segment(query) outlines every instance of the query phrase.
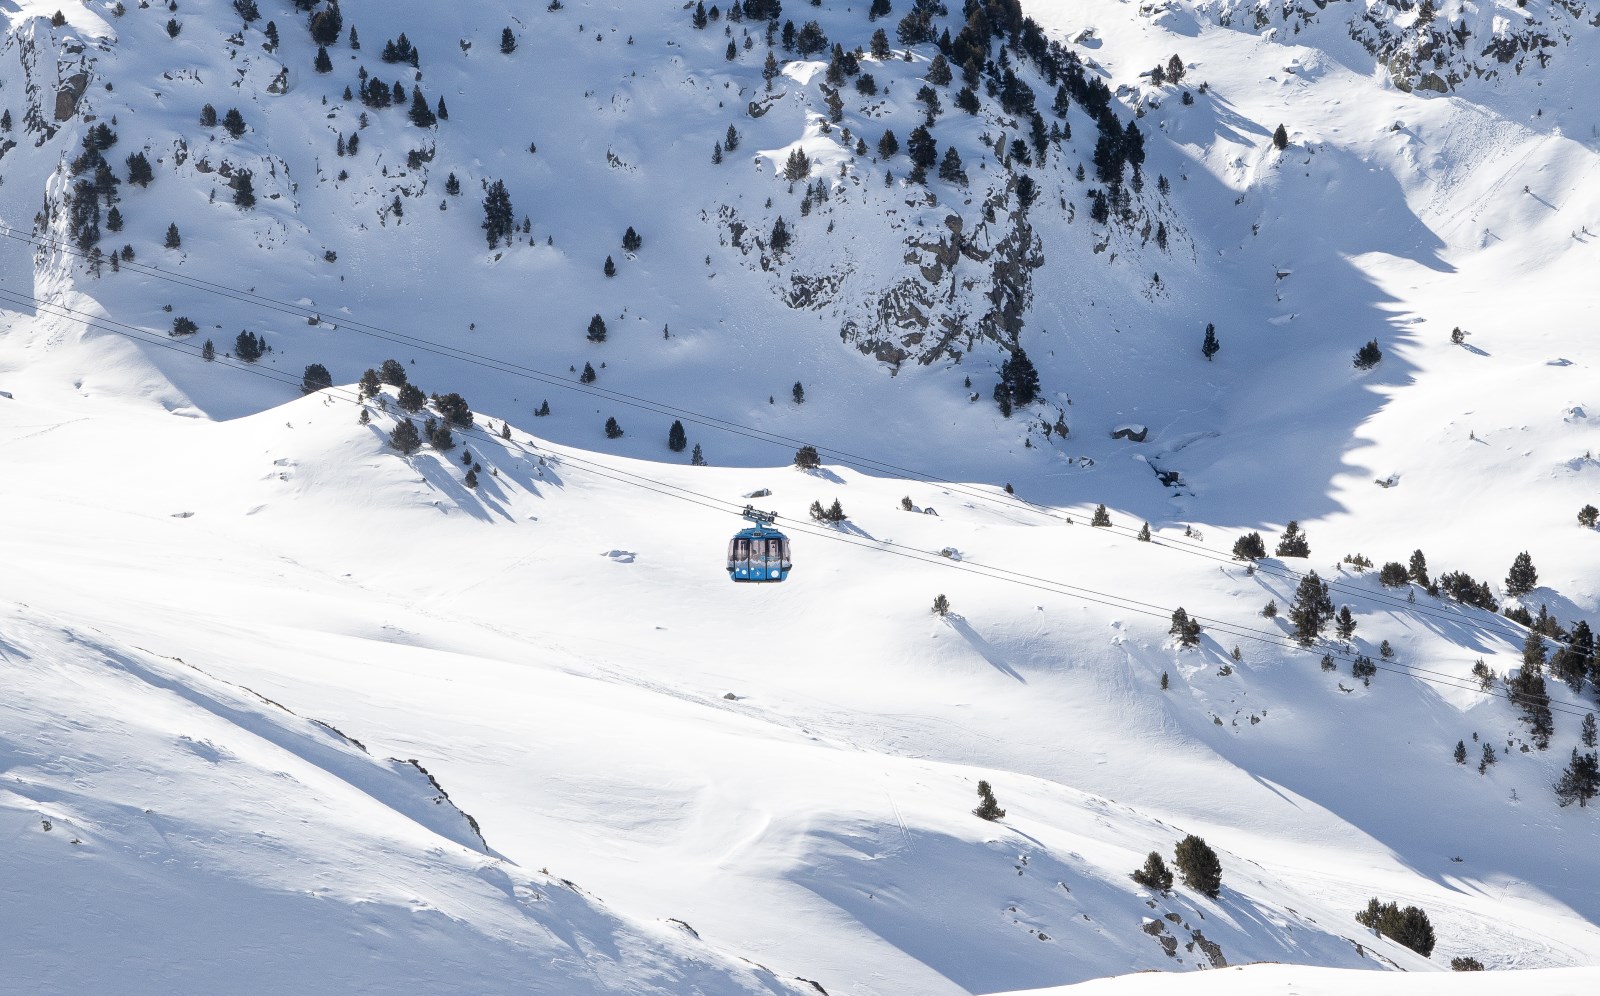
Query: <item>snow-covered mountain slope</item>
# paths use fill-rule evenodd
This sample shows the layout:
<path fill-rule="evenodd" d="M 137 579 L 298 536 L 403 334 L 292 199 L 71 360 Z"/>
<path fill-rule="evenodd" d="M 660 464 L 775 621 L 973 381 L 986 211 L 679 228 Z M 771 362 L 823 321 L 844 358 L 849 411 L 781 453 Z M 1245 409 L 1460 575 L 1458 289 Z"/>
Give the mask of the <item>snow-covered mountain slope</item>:
<path fill-rule="evenodd" d="M 771 90 L 761 21 L 693 23 L 693 6 L 622 3 L 399 5 L 347 0 L 324 74 L 302 10 L 270 3 L 243 29 L 231 3 L 53 6 L 18 0 L 3 19 L 0 377 L 1 636 L 21 693 L 4 706 L 8 818 L 27 877 L 11 922 L 47 901 L 63 912 L 27 923 L 28 979 L 46 990 L 166 985 L 180 963 L 198 988 L 227 989 L 239 964 L 152 955 L 146 935 L 76 926 L 81 981 L 54 977 L 68 909 L 177 934 L 204 907 L 204 953 L 249 942 L 260 987 L 689 991 L 992 992 L 1263 960 L 1413 972 L 1474 956 L 1493 969 L 1594 965 L 1600 942 L 1594 810 L 1556 807 L 1552 792 L 1594 696 L 1550 681 L 1556 733 L 1541 751 L 1502 694 L 1480 692 L 1470 668 L 1519 669 L 1526 627 L 1343 563 L 1358 554 L 1497 581 L 1520 550 L 1532 551 L 1541 585 L 1508 603 L 1573 623 L 1600 618 L 1599 534 L 1573 520 L 1600 492 L 1589 268 L 1597 224 L 1593 105 L 1582 99 L 1594 30 L 1575 24 L 1548 65 L 1467 78 L 1441 97 L 1350 37 L 1339 8 L 1251 30 L 1244 9 L 1206 2 L 1029 4 L 1052 58 L 1082 67 L 1085 95 L 1057 116 L 1049 71 L 1020 38 L 995 63 L 1031 87 L 1044 125 L 1071 129 L 1040 154 L 1025 116 L 978 80 L 978 114 L 958 109 L 959 63 L 930 136 L 959 155 L 968 179 L 910 183 L 906 148 L 938 47 L 896 39 L 906 0 L 874 23 L 865 3 L 791 3 L 774 28 Z M 394 452 L 395 391 L 358 423 L 352 380 L 391 356 L 428 392 L 465 394 L 479 414 L 448 451 Z M 724 580 L 721 549 L 747 499 L 777 510 L 798 551 L 792 580 L 756 590 Z M 1144 136 L 1143 185 L 1094 221 L 1097 84 L 1109 119 Z M 1354 612 L 1356 636 L 1297 649 L 1283 618 L 1301 573 L 1314 568 Z M 1145 890 L 1128 873 L 1195 832 L 1221 854 L 1221 895 Z M 65 248 L 87 223 L 72 166 L 106 125 L 121 231 L 100 199 L 100 273 Z M 784 51 L 781 22 L 813 19 L 875 78 L 875 95 L 844 79 L 831 122 L 827 55 Z M 1372 896 L 1427 910 L 1439 945 L 1428 960 L 1354 921 Z M 1228 556 L 1237 537 L 1293 519 L 1310 533 L 1313 555 L 1248 566 Z M 1038 366 L 1043 392 L 1006 419 L 991 398 L 998 366 L 1020 349 Z M 427 127 L 358 99 L 362 70 L 449 114 Z M 488 248 L 482 200 L 499 179 L 528 230 Z M 286 965 L 241 932 L 265 921 L 305 957 Z M 1166 637 L 1178 605 L 1205 627 L 1194 651 Z M 494 845 L 489 853 L 414 769 L 413 757 Z M 1008 813 L 995 824 L 970 815 L 983 779 Z M 341 387 L 299 399 L 301 372 L 315 362 Z M 256 364 L 230 356 L 245 329 L 272 347 Z M 666 448 L 674 418 L 713 467 Z M 784 466 L 802 441 L 828 459 L 812 474 Z M 813 525 L 806 508 L 840 499 L 850 520 Z M 811 177 L 779 178 L 795 147 L 811 157 Z M 418 64 L 380 59 L 404 31 Z M 1383 362 L 1360 372 L 1350 356 L 1372 339 Z M 1358 654 L 1383 665 L 1368 686 L 1350 673 Z M 135 151 L 152 164 L 148 186 L 127 182 Z M 1209 363 L 1199 349 L 1208 322 L 1223 347 Z M 955 4 L 933 24 L 960 36 Z M 1178 54 L 1184 79 L 1152 79 Z M 1116 528 L 1086 525 L 1103 502 Z M 794 242 L 772 251 L 779 216 Z"/>
<path fill-rule="evenodd" d="M 575 881 L 636 922 L 686 922 L 705 942 L 771 969 L 847 992 L 985 992 L 1068 982 L 1140 968 L 1177 969 L 1264 960 L 1419 969 L 1467 954 L 1499 967 L 1590 963 L 1600 947 L 1593 896 L 1596 827 L 1589 809 L 1558 809 L 1549 794 L 1584 701 L 1557 689 L 1558 731 L 1551 752 L 1518 752 L 1523 730 L 1501 698 L 1381 671 L 1368 687 L 1282 644 L 1280 623 L 1229 630 L 1285 583 L 1184 554 L 1181 533 L 1140 545 L 1125 534 L 1043 520 L 1012 502 L 851 473 L 668 467 L 558 454 L 519 430 L 458 437 L 483 469 L 478 490 L 463 488 L 457 451 L 403 458 L 384 445 L 389 414 L 361 427 L 334 394 L 223 424 L 151 414 L 125 404 L 45 395 L 6 400 L 4 520 L 31 524 L 11 541 L 0 600 L 21 606 L 5 632 L 22 657 L 84 672 L 65 689 L 42 662 L 18 746 L 89 699 L 102 711 L 44 754 L 73 769 L 116 772 L 63 799 L 61 777 L 33 759 L 11 802 L 19 835 L 50 818 L 148 874 L 135 832 L 102 807 L 147 808 L 162 784 L 196 794 L 181 818 L 232 829 L 189 833 L 254 889 L 286 888 L 248 836 L 289 837 L 274 783 L 248 777 L 238 795 L 212 796 L 210 771 L 233 755 L 243 777 L 264 768 L 362 801 L 326 835 L 424 833 L 395 809 L 393 774 L 333 734 L 228 687 L 238 685 L 360 742 L 371 757 L 415 758 L 474 819 L 505 865 L 455 841 L 425 867 L 439 890 L 479 887 L 484 867 L 549 890 L 534 868 Z M 1417 609 L 1386 603 L 1370 574 L 1340 583 L 1359 615 L 1359 647 L 1389 639 L 1401 660 L 1463 678 L 1475 653 L 1506 670 L 1521 630 L 1503 619 L 1421 596 Z M 798 523 L 809 500 L 839 496 L 852 517 L 845 531 L 795 527 L 801 574 L 777 591 L 727 585 L 716 559 L 730 516 L 640 488 L 632 473 L 724 502 L 766 486 L 769 504 Z M 1152 894 L 1126 877 L 1149 849 L 1168 851 L 1186 833 L 1200 833 L 1223 855 L 1222 896 Z M 1425 907 L 1441 936 L 1432 963 L 1359 927 L 1352 916 L 1373 894 Z M 133 671 L 184 710 L 126 746 L 113 739 L 122 696 L 76 686 Z M 959 571 L 983 563 L 1073 582 L 1091 564 L 1097 592 L 1139 593 L 1140 604 L 1012 586 Z M 1160 608 L 1181 603 L 1216 625 L 1196 652 L 1164 645 Z M 1505 750 L 1484 776 L 1449 760 L 1450 742 L 1476 736 Z M 995 825 L 969 815 L 977 780 L 991 780 L 1008 815 Z M 463 931 L 524 913 L 487 892 L 488 912 L 459 912 Z M 43 488 L 72 452 L 93 475 Z M 920 559 L 886 557 L 861 540 L 895 543 Z M 344 853 L 320 831 L 292 846 Z M 181 768 L 108 762 L 152 753 Z M 347 900 L 368 884 L 353 870 L 338 885 Z M 939 591 L 954 604 L 944 621 L 926 611 Z M 937 516 L 898 508 L 904 490 Z M 386 843 L 369 867 L 402 861 Z M 356 905 L 327 915 L 349 925 Z"/>

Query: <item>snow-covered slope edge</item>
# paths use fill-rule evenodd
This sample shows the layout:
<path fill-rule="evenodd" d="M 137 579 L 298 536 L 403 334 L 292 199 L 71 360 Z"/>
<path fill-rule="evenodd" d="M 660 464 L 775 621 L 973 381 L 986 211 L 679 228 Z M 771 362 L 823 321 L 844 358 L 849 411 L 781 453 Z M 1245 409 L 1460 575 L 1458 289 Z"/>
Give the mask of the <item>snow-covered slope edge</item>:
<path fill-rule="evenodd" d="M 720 955 L 672 924 L 640 925 L 619 918 L 574 884 L 485 853 L 475 825 L 414 762 L 381 761 L 339 732 L 176 660 L 161 658 L 22 607 L 0 611 L 0 649 L 7 685 L 0 791 L 8 886 L 0 906 L 10 927 L 8 978 L 39 992 L 422 991 L 578 993 L 797 992 L 770 973 Z"/>

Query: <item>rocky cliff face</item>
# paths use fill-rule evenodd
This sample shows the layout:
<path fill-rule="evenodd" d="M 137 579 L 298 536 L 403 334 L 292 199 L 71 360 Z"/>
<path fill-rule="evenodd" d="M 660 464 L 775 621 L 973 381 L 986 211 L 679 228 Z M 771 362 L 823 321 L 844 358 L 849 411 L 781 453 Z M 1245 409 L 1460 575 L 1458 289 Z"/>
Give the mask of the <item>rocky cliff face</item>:
<path fill-rule="evenodd" d="M 1547 69 L 1576 34 L 1600 28 L 1600 10 L 1589 0 L 1552 0 L 1547 4 L 1474 3 L 1467 0 L 1264 0 L 1246 2 L 1224 1 L 1204 4 L 1223 25 L 1254 31 L 1276 27 L 1295 35 L 1317 24 L 1338 25 L 1387 70 L 1394 85 L 1405 91 L 1450 93 L 1472 79 L 1495 83 L 1533 69 Z"/>

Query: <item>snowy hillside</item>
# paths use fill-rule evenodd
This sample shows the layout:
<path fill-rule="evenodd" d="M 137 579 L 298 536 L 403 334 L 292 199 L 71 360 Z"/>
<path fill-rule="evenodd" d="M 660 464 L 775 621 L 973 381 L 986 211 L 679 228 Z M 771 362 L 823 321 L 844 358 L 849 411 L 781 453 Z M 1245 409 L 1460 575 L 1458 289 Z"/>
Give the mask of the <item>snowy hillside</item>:
<path fill-rule="evenodd" d="M 1580 968 L 1511 985 L 1592 987 L 1600 953 L 1600 831 L 1591 806 L 1558 806 L 1553 786 L 1581 752 L 1600 667 L 1580 654 L 1579 620 L 1600 621 L 1600 533 L 1574 518 L 1600 499 L 1592 232 L 1600 232 L 1591 66 L 1600 38 L 1581 5 L 1316 5 L 997 3 L 970 25 L 960 4 L 789 2 L 774 21 L 672 3 L 428 4 L 328 3 L 36 4 L 0 11 L 0 522 L 0 647 L 11 691 L 0 714 L 10 923 L 21 925 L 21 978 L 43 991 L 292 990 L 993 993 L 1264 961 L 1411 975 L 1473 958 L 1490 970 Z M 777 512 L 797 554 L 785 585 L 730 585 L 722 551 L 750 501 Z M 1151 888 L 1129 874 L 1193 833 L 1217 851 L 1221 889 Z M 1370 898 L 1425 910 L 1438 941 L 1429 958 L 1356 922 Z M 1313 570 L 1355 629 L 1297 641 L 1289 610 Z M 1527 646 L 1546 654 L 1548 735 L 1523 719 Z M 407 418 L 448 430 L 408 455 L 390 442 Z M 1283 977 L 1251 968 L 1232 991 L 1280 991 Z M 1310 538 L 1307 556 L 1273 550 L 1290 519 Z M 1200 625 L 1192 649 L 1168 632 L 1179 606 Z M 1004 817 L 973 816 L 979 782 L 991 783 Z M 918 126 L 935 142 L 934 163 L 912 178 Z M 1266 538 L 1259 562 L 1233 556 L 1249 532 Z M 789 466 L 801 443 L 821 450 L 820 469 Z M 807 513 L 837 500 L 848 518 L 830 526 Z M 1341 974 L 1292 977 L 1337 992 Z M 356 386 L 388 358 L 387 385 Z M 301 397 L 318 365 L 331 386 Z M 1513 584 L 1524 550 L 1538 577 Z"/>

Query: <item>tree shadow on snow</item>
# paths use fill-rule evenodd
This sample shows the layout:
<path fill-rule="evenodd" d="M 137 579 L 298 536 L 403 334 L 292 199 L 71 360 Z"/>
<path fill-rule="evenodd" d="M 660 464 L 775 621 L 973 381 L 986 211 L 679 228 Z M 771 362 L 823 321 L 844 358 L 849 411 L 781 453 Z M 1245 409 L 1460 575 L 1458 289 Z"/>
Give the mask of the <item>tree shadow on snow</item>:
<path fill-rule="evenodd" d="M 944 617 L 945 623 L 965 639 L 969 646 L 997 670 L 1021 683 L 1027 684 L 1026 678 L 1009 663 L 1002 652 L 982 636 L 960 615 L 952 613 Z"/>

